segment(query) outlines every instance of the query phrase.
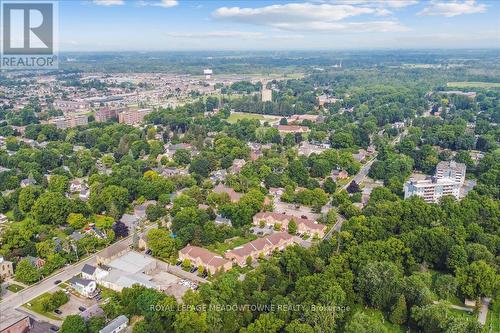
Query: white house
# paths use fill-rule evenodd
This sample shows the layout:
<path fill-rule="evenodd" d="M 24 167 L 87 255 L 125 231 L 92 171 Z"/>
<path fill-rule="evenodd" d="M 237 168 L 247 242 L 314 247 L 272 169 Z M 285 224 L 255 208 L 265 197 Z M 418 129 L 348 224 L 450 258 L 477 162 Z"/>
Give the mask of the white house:
<path fill-rule="evenodd" d="M 96 289 L 97 291 L 97 286 L 95 281 L 88 279 L 74 277 L 69 281 L 72 288 L 82 295 L 89 298 L 93 298 L 97 294 Z"/>

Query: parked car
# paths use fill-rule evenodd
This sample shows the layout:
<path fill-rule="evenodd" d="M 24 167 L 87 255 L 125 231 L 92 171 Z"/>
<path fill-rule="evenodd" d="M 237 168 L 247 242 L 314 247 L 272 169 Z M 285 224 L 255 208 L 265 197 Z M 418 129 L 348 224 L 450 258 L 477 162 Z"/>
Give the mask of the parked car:
<path fill-rule="evenodd" d="M 147 255 L 151 255 L 152 253 L 151 249 L 149 249 L 145 252 Z"/>
<path fill-rule="evenodd" d="M 86 308 L 82 306 L 81 306 L 77 309 L 79 309 L 79 311 L 83 312 L 84 310 L 85 312 Z"/>
<path fill-rule="evenodd" d="M 55 326 L 51 326 L 50 329 L 51 330 L 55 332 L 59 331 L 59 327 Z"/>
<path fill-rule="evenodd" d="M 62 313 L 62 311 L 58 309 L 55 309 L 54 312 L 59 315 L 63 314 Z"/>
<path fill-rule="evenodd" d="M 54 281 L 54 284 L 57 285 L 62 282 L 61 280 L 58 280 Z"/>

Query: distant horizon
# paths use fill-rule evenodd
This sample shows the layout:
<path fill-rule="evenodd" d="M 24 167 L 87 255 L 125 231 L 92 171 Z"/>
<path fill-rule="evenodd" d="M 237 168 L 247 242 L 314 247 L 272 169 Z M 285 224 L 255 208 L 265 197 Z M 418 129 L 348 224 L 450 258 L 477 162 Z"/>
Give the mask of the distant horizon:
<path fill-rule="evenodd" d="M 183 49 L 161 50 L 132 50 L 134 49 L 126 50 L 118 50 L 120 49 L 103 51 L 101 50 L 85 50 L 79 51 L 65 50 L 61 50 L 59 54 L 103 53 L 115 53 L 119 52 L 132 53 L 164 53 L 187 52 L 197 53 L 208 52 L 277 52 L 301 52 L 305 53 L 322 52 L 337 52 L 360 51 L 436 51 L 500 51 L 500 46 L 498 47 L 488 47 L 466 48 L 386 48 L 357 48 L 335 49 Z"/>
<path fill-rule="evenodd" d="M 58 3 L 59 30 L 58 49 L 65 52 L 98 51 L 186 51 L 209 50 L 237 51 L 256 50 L 342 50 L 365 49 L 480 49 L 497 48 L 500 43 L 500 2 L 491 0 L 457 0 L 452 2 L 443 0 L 313 0 L 305 1 L 273 0 L 249 1 L 124 0 L 89 0 L 85 1 L 62 1 Z"/>

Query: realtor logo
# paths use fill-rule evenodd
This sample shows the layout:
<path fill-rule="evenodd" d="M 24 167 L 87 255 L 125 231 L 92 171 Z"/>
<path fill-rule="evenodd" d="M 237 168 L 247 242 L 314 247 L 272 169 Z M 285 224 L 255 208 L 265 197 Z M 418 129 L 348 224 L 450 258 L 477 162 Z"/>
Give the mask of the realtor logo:
<path fill-rule="evenodd" d="M 1 67 L 8 69 L 52 69 L 57 67 L 57 57 L 55 51 L 54 43 L 56 28 L 55 11 L 57 3 L 48 1 L 13 1 L 5 0 L 1 2 L 2 51 L 0 56 L 2 56 Z"/>

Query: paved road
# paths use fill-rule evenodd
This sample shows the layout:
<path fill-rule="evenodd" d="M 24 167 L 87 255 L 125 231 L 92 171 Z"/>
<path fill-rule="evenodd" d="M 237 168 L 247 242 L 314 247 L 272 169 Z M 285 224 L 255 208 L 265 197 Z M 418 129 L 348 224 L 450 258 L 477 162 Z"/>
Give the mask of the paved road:
<path fill-rule="evenodd" d="M 0 302 L 0 317 L 1 329 L 8 322 L 15 321 L 16 318 L 21 319 L 24 315 L 15 309 L 32 299 L 52 289 L 57 285 L 53 283 L 57 280 L 65 281 L 69 279 L 80 272 L 84 264 L 88 264 L 95 265 L 96 261 L 96 256 L 108 249 L 117 249 L 123 247 L 127 247 L 132 244 L 132 237 L 130 236 L 121 240 L 77 263 L 66 267 L 59 272 L 17 293 L 8 296 Z M 43 317 L 44 321 L 48 319 Z"/>
<path fill-rule="evenodd" d="M 485 325 L 486 323 L 488 311 L 488 308 L 490 303 L 490 299 L 485 297 L 482 298 L 482 303 L 480 309 L 479 308 L 478 320 L 480 324 Z"/>

